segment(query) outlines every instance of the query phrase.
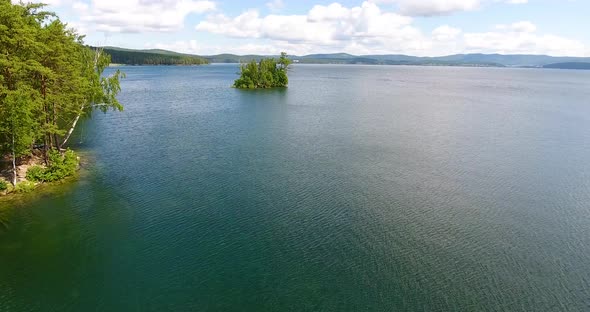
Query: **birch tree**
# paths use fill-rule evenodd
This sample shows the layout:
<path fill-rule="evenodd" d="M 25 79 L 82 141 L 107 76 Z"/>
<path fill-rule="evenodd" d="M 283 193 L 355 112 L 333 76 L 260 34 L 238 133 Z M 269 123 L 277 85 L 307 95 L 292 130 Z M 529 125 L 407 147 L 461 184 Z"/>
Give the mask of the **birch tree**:
<path fill-rule="evenodd" d="M 110 62 L 110 56 L 99 49 L 92 49 L 84 45 L 82 36 L 62 22 L 54 14 L 43 11 L 43 4 L 14 4 L 9 0 L 0 0 L 0 156 L 10 155 L 13 171 L 12 184 L 16 184 L 16 167 L 18 158 L 30 154 L 35 145 L 43 146 L 46 163 L 48 162 L 48 152 L 53 149 L 61 150 L 68 142 L 75 130 L 81 118 L 90 117 L 94 110 L 104 111 L 124 109 L 115 96 L 121 91 L 120 80 L 124 75 L 119 69 L 106 76 L 105 71 Z"/>

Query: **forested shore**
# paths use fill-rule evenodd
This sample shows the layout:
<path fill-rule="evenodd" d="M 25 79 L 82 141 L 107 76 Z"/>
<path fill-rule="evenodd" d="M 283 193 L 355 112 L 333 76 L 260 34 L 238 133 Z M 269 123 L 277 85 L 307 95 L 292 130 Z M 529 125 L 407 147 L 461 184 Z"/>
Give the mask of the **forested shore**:
<path fill-rule="evenodd" d="M 0 178 L 0 193 L 19 189 L 19 184 L 23 184 L 22 190 L 28 190 L 32 183 L 55 181 L 73 174 L 78 161 L 77 155 L 67 149 L 67 145 L 81 118 L 88 117 L 96 110 L 104 112 L 124 109 L 115 96 L 120 92 L 120 80 L 124 75 L 119 69 L 107 76 L 102 74 L 112 59 L 102 49 L 94 49 L 84 45 L 83 37 L 63 22 L 53 13 L 45 11 L 43 4 L 12 4 L 10 0 L 0 0 L 0 154 L 4 171 Z M 26 173 L 26 180 L 22 182 L 17 173 L 19 164 L 33 165 Z"/>
<path fill-rule="evenodd" d="M 162 53 L 164 52 L 148 51 L 140 51 L 117 49 L 106 47 L 102 50 L 110 55 L 112 63 L 128 65 L 200 65 L 209 64 L 208 60 L 201 57 L 170 52 Z"/>

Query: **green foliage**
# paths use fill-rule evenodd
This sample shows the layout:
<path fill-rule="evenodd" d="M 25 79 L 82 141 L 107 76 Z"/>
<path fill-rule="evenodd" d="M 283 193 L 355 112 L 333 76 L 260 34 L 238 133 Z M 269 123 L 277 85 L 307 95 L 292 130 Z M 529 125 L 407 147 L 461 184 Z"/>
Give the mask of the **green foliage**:
<path fill-rule="evenodd" d="M 271 88 L 278 87 L 287 87 L 288 83 L 287 71 L 290 64 L 291 64 L 291 60 L 287 58 L 287 54 L 283 51 L 278 61 L 272 58 L 259 60 L 260 62 L 253 61 L 241 65 L 240 70 L 240 77 L 234 83 L 234 87 L 242 89 Z"/>
<path fill-rule="evenodd" d="M 35 188 L 35 183 L 30 181 L 22 181 L 16 185 L 14 190 L 15 190 L 16 193 L 28 193 L 34 190 Z"/>
<path fill-rule="evenodd" d="M 178 54 L 169 54 L 135 51 L 131 51 L 111 49 L 106 48 L 104 51 L 111 55 L 113 63 L 132 65 L 200 65 L 209 63 L 206 59 L 197 56 Z"/>
<path fill-rule="evenodd" d="M 0 0 L 0 156 L 10 155 L 13 161 L 13 184 L 16 178 L 16 159 L 31 153 L 33 146 L 44 146 L 44 157 L 51 162 L 49 150 L 62 148 L 70 137 L 81 117 L 88 117 L 96 109 L 103 111 L 124 109 L 115 96 L 121 91 L 120 80 L 125 75 L 118 70 L 110 75 L 103 75 L 112 58 L 101 49 L 91 49 L 83 44 L 83 37 L 63 23 L 52 13 L 44 12 L 42 4 L 25 4 L 19 1 Z M 53 170 L 46 180 L 71 174 L 71 170 L 63 168 Z M 63 156 L 65 160 L 54 162 L 72 165 L 67 152 Z"/>
<path fill-rule="evenodd" d="M 41 182 L 45 181 L 45 168 L 44 168 L 40 166 L 33 166 L 29 168 L 28 169 L 26 173 L 26 179 L 29 181 L 37 182 Z"/>
<path fill-rule="evenodd" d="M 49 161 L 49 165 L 46 169 L 39 166 L 35 166 L 31 167 L 27 170 L 26 179 L 30 181 L 39 182 L 51 182 L 58 181 L 75 174 L 78 166 L 78 158 L 74 152 L 70 150 L 66 150 L 63 154 L 56 150 L 51 150 L 48 155 Z"/>
<path fill-rule="evenodd" d="M 35 76 L 44 74 L 44 69 L 38 61 L 39 55 L 43 53 L 43 45 L 38 42 L 39 33 L 34 25 L 38 25 L 47 18 L 49 14 L 37 12 L 41 5 L 12 5 L 10 1 L 0 1 L 0 153 L 11 153 L 15 157 L 19 157 L 27 153 L 35 135 L 36 121 L 32 114 L 38 112 L 39 94 L 35 84 Z"/>
<path fill-rule="evenodd" d="M 8 189 L 8 183 L 6 181 L 2 180 L 0 180 L 0 191 L 4 191 Z"/>
<path fill-rule="evenodd" d="M 0 91 L 2 98 L 0 108 L 0 116 L 3 116 L 0 120 L 0 151 L 7 153 L 13 153 L 15 157 L 23 156 L 29 153 L 31 145 L 34 143 L 36 133 L 35 132 L 38 128 L 38 124 L 33 115 L 37 102 L 36 93 L 28 86 L 22 86 L 16 90 L 4 90 Z"/>
<path fill-rule="evenodd" d="M 56 150 L 50 152 L 49 159 L 49 166 L 46 171 L 46 177 L 48 182 L 60 180 L 66 177 L 74 175 L 78 167 L 78 158 L 76 154 L 71 150 L 67 150 L 62 154 Z"/>

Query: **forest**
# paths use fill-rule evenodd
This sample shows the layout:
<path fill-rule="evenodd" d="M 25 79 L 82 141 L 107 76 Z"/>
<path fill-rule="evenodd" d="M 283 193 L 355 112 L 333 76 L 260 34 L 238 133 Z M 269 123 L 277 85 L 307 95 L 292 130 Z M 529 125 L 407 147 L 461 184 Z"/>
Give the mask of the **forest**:
<path fill-rule="evenodd" d="M 104 71 L 110 63 L 110 56 L 100 49 L 92 49 L 84 45 L 83 37 L 64 23 L 53 13 L 45 11 L 43 4 L 12 4 L 10 0 L 0 0 L 0 153 L 3 165 L 9 164 L 11 174 L 7 178 L 15 188 L 17 183 L 17 167 L 22 160 L 36 155 L 44 161 L 28 176 L 41 180 L 52 180 L 71 174 L 71 169 L 76 158 L 74 153 L 66 149 L 70 138 L 81 118 L 88 117 L 95 111 L 122 110 L 123 106 L 118 101 L 116 96 L 120 91 L 120 80 L 124 75 L 120 70 L 113 70 L 111 74 L 105 76 Z M 6 181 L 0 179 L 0 189 L 6 188 Z"/>
<path fill-rule="evenodd" d="M 111 62 L 116 64 L 137 65 L 201 65 L 210 63 L 207 59 L 201 57 L 176 53 L 160 53 L 149 51 L 139 51 L 107 48 L 103 48 L 105 52 L 111 55 Z"/>
<path fill-rule="evenodd" d="M 292 61 L 288 58 L 286 53 L 282 52 L 278 61 L 273 58 L 262 59 L 258 62 L 253 60 L 240 66 L 240 76 L 234 83 L 234 88 L 245 89 L 271 88 L 280 87 L 287 87 L 288 83 L 288 78 L 287 74 L 288 68 Z"/>

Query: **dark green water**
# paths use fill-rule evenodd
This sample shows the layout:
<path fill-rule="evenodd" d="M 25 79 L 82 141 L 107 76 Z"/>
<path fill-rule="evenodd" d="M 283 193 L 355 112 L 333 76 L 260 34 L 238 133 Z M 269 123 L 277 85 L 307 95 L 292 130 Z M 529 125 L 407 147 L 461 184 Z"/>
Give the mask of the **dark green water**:
<path fill-rule="evenodd" d="M 80 181 L 34 199 L 3 202 L 2 218 L 7 227 L 0 225 L 0 311 L 590 311 L 590 72 L 547 70 L 355 66 L 294 66 L 289 90 L 241 91 L 229 88 L 237 70 L 235 65 L 200 67 L 129 67 L 120 100 L 126 105 L 125 113 L 97 114 L 81 128 L 76 143 L 93 161 Z"/>

